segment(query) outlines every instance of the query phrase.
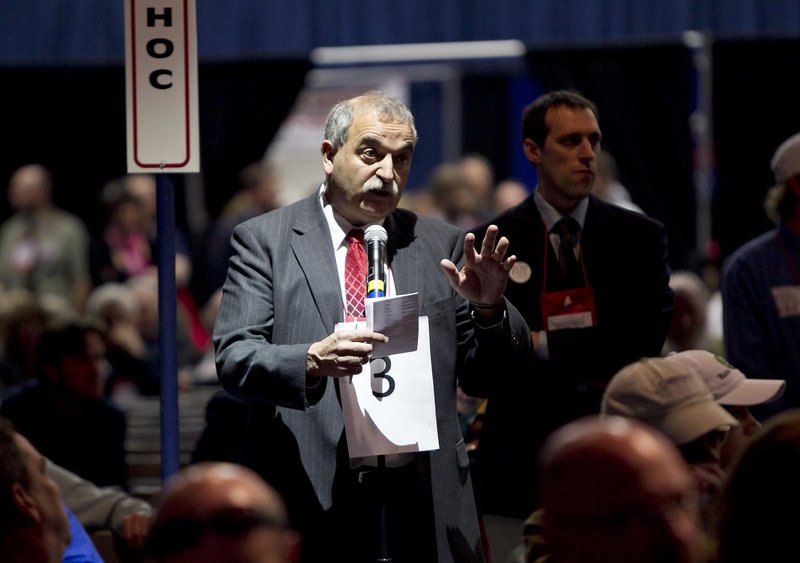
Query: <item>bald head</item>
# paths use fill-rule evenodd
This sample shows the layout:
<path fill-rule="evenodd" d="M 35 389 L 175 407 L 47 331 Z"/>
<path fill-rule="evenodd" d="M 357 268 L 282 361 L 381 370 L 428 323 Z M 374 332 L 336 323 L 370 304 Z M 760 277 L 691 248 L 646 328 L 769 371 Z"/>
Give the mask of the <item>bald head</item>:
<path fill-rule="evenodd" d="M 562 427 L 551 435 L 544 447 L 541 459 L 541 495 L 546 534 L 559 561 L 609 561 L 690 562 L 695 560 L 699 539 L 697 507 L 693 479 L 675 446 L 654 430 L 631 419 L 588 417 Z"/>
<path fill-rule="evenodd" d="M 226 463 L 201 463 L 186 468 L 166 483 L 153 526 L 152 538 L 153 550 L 160 561 L 197 563 L 219 561 L 242 563 L 284 563 L 292 560 L 296 542 L 293 532 L 289 530 L 285 506 L 278 493 L 251 470 L 238 465 Z"/>

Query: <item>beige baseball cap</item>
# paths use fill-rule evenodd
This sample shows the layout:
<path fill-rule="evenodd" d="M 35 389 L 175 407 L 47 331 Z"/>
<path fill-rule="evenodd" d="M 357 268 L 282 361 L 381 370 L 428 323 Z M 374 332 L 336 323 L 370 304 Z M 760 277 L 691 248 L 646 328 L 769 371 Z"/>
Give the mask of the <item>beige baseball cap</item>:
<path fill-rule="evenodd" d="M 771 161 L 771 168 L 775 176 L 776 182 L 781 183 L 785 182 L 794 176 L 800 174 L 800 133 L 797 133 L 784 141 L 777 149 Z"/>
<path fill-rule="evenodd" d="M 777 399 L 783 394 L 786 384 L 785 380 L 773 379 L 749 379 L 739 370 L 734 367 L 723 357 L 704 350 L 689 350 L 671 354 L 665 358 L 669 361 L 678 362 L 694 369 L 701 377 L 712 393 L 714 399 L 722 405 L 739 406 L 747 406 L 756 405 L 773 401 Z"/>
<path fill-rule="evenodd" d="M 658 429 L 678 445 L 686 444 L 714 430 L 738 426 L 736 419 L 717 403 L 698 373 L 692 368 L 681 363 L 663 358 L 646 358 L 628 365 L 615 374 L 609 383 L 602 398 L 601 415 L 619 415 L 640 420 Z"/>

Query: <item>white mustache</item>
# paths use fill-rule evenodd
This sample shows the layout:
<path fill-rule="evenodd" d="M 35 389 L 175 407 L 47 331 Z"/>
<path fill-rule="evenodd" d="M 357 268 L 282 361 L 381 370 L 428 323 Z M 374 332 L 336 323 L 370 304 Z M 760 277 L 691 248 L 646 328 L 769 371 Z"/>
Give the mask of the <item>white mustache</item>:
<path fill-rule="evenodd" d="M 365 193 L 371 191 L 388 191 L 391 195 L 395 196 L 399 193 L 399 189 L 395 181 L 389 182 L 384 182 L 378 176 L 373 176 L 366 181 L 363 185 L 362 191 Z"/>

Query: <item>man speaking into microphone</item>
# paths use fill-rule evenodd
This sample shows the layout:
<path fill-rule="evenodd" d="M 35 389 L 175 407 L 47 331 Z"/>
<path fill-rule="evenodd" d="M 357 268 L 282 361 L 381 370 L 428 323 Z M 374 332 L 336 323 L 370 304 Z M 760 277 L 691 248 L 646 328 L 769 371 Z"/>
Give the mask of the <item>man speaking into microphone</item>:
<path fill-rule="evenodd" d="M 388 340 L 385 335 L 365 329 L 335 331 L 336 323 L 363 317 L 368 261 L 362 241 L 365 227 L 381 225 L 388 234 L 384 259 L 378 260 L 385 269 L 385 295 L 419 294 L 420 314 L 428 318 L 439 449 L 413 453 L 402 464 L 383 470 L 391 561 L 471 562 L 484 560 L 465 448 L 456 415 L 456 375 L 462 384 L 526 366 L 530 349 L 530 331 L 516 309 L 502 297 L 514 257 L 505 255 L 509 242 L 490 227 L 479 250 L 471 236 L 444 222 L 396 208 L 408 177 L 417 136 L 412 114 L 399 100 L 374 91 L 334 105 L 328 116 L 320 151 L 326 180 L 309 198 L 238 225 L 232 237 L 233 252 L 214 333 L 219 378 L 227 391 L 250 402 L 250 413 L 242 461 L 254 468 L 285 496 L 293 526 L 303 534 L 303 561 L 375 561 L 379 541 L 369 466 L 355 466 L 348 454 L 338 383 L 362 371 L 376 343 Z M 401 385 L 402 373 L 393 376 Z"/>

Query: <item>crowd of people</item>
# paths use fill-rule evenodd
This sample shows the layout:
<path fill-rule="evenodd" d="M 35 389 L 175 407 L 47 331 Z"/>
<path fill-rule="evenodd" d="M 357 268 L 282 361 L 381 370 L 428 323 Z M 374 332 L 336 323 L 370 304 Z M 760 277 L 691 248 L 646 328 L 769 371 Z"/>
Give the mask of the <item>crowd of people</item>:
<path fill-rule="evenodd" d="M 792 505 L 792 470 L 800 459 L 800 351 L 800 133 L 779 146 L 771 163 L 776 182 L 765 206 L 778 227 L 739 249 L 712 280 L 703 272 L 669 269 L 668 234 L 621 183 L 618 165 L 602 147 L 601 108 L 578 92 L 559 89 L 534 99 L 522 113 L 520 148 L 537 173 L 534 187 L 510 178 L 497 182 L 490 161 L 476 152 L 435 168 L 425 189 L 404 191 L 418 139 L 413 115 L 401 101 L 376 91 L 337 103 L 328 115 L 321 144 L 322 182 L 305 199 L 283 207 L 274 170 L 259 161 L 242 170 L 239 189 L 204 236 L 204 258 L 199 270 L 186 235 L 176 233 L 178 386 L 216 385 L 220 388 L 207 405 L 207 425 L 190 464 L 165 484 L 155 506 L 129 494 L 125 452 L 126 418 L 117 401 L 129 395 L 157 396 L 160 382 L 155 188 L 153 176 L 132 174 L 109 182 L 102 191 L 103 227 L 97 232 L 53 203 L 53 178 L 42 164 L 24 164 L 9 179 L 8 197 L 13 213 L 0 226 L 0 552 L 11 561 L 101 561 L 86 532 L 111 529 L 132 560 L 278 562 L 354 561 L 523 562 L 646 561 L 694 563 L 796 559 L 790 532 L 769 501 Z M 391 341 L 366 323 L 363 230 L 381 224 L 388 233 L 385 261 L 386 297 L 419 293 L 420 329 L 431 341 L 413 360 L 431 384 L 438 448 L 405 446 L 387 455 L 354 456 L 348 453 L 347 386 L 365 370 L 375 370 L 372 350 Z M 402 385 L 403 369 L 385 363 L 379 376 Z M 190 281 L 202 275 L 207 289 L 198 295 Z"/>

